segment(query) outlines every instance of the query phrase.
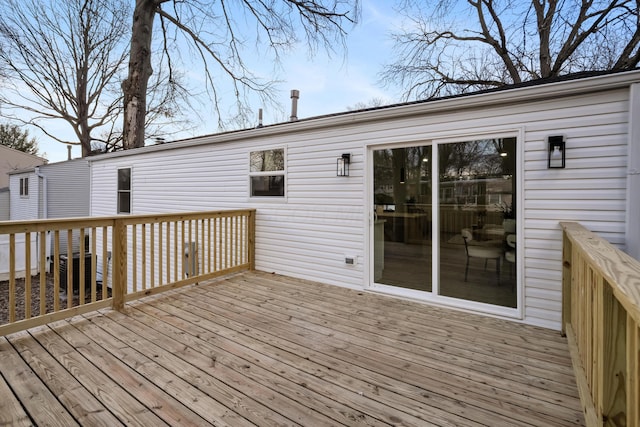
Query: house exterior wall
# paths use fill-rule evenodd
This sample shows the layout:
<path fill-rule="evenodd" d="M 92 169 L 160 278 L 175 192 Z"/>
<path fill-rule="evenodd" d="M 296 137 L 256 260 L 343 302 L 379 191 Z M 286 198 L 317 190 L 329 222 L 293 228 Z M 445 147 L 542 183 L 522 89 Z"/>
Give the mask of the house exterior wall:
<path fill-rule="evenodd" d="M 46 197 L 41 197 L 40 204 L 40 212 L 42 217 L 52 218 L 84 217 L 89 216 L 90 177 L 88 159 L 80 158 L 43 166 L 39 168 L 39 173 L 46 178 L 40 180 L 40 185 L 47 188 L 42 190 L 41 195 L 46 193 Z M 73 253 L 80 252 L 81 244 L 79 240 L 79 233 L 74 232 L 72 247 Z M 60 238 L 60 245 L 62 253 L 67 253 L 67 236 L 65 232 Z M 53 253 L 53 241 L 50 246 L 51 253 Z"/>
<path fill-rule="evenodd" d="M 29 220 L 51 218 L 84 217 L 89 215 L 90 173 L 89 175 L 88 159 L 84 158 L 43 165 L 32 169 L 10 173 L 10 220 Z M 20 196 L 20 178 L 29 177 L 29 197 Z M 61 233 L 59 239 L 61 253 L 67 253 L 67 233 Z M 78 252 L 80 248 L 80 243 L 76 232 L 72 244 L 73 252 Z M 53 241 L 49 240 L 47 253 L 53 253 Z"/>
<path fill-rule="evenodd" d="M 10 173 L 10 185 L 11 199 L 15 208 L 11 210 L 11 220 L 25 220 L 41 218 L 59 218 L 89 216 L 90 173 L 89 172 L 88 159 L 84 158 L 39 166 L 35 168 Z M 19 190 L 20 178 L 29 177 L 29 198 L 21 197 Z"/>
<path fill-rule="evenodd" d="M 35 176 L 32 170 L 24 170 L 20 172 L 11 172 L 9 176 L 9 191 L 6 193 L 8 197 L 9 216 L 6 220 L 13 220 L 22 219 L 29 220 L 38 219 L 38 193 L 39 185 Z M 9 235 L 2 235 L 0 238 L 0 280 L 8 280 L 10 269 L 9 262 L 11 250 L 9 242 Z M 16 260 L 15 269 L 15 277 L 25 277 L 26 272 L 25 267 L 25 234 L 16 234 L 15 251 Z M 36 274 L 37 270 L 39 254 L 37 250 L 31 250 L 31 260 L 30 260 L 32 268 L 31 274 Z M 28 178 L 28 196 L 20 196 L 20 180 L 23 178 Z M 30 240 L 32 248 L 37 247 L 37 241 L 38 237 L 37 233 L 32 233 Z"/>
<path fill-rule="evenodd" d="M 41 174 L 46 177 L 47 195 L 47 218 L 81 217 L 89 215 L 90 193 L 90 177 L 88 161 L 86 158 L 82 158 L 56 163 L 49 164 L 39 168 Z"/>
<path fill-rule="evenodd" d="M 354 288 L 367 288 L 370 251 L 369 237 L 370 207 L 369 149 L 394 144 L 425 144 L 510 134 L 518 136 L 519 156 L 519 235 L 523 236 L 519 249 L 522 285 L 520 318 L 525 323 L 560 329 L 561 313 L 561 221 L 578 221 L 623 249 L 625 244 L 629 109 L 629 84 L 610 85 L 603 89 L 602 82 L 614 82 L 615 78 L 566 83 L 501 92 L 322 118 L 275 127 L 204 137 L 183 142 L 94 158 L 91 162 L 91 215 L 114 215 L 116 211 L 117 168 L 132 167 L 132 214 L 239 208 L 256 208 L 256 268 L 262 270 Z M 284 200 L 249 198 L 249 151 L 286 148 L 286 196 Z M 547 169 L 547 136 L 564 135 L 567 145 L 567 169 Z M 343 153 L 351 153 L 350 177 L 336 177 L 336 160 Z M 356 265 L 345 265 L 345 255 L 357 257 Z"/>
<path fill-rule="evenodd" d="M 39 218 L 39 193 L 40 185 L 36 176 L 32 169 L 17 173 L 11 173 L 9 185 L 11 202 L 10 203 L 10 220 L 31 220 Z M 23 178 L 28 178 L 28 196 L 20 196 L 20 180 Z"/>

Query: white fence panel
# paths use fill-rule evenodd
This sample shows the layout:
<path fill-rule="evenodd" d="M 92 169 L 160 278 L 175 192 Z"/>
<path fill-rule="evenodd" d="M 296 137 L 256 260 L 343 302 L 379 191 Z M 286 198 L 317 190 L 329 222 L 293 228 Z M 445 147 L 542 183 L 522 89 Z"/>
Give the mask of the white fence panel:
<path fill-rule="evenodd" d="M 26 266 L 25 257 L 25 233 L 15 234 L 15 278 L 24 278 Z M 10 239 L 9 235 L 0 235 L 0 281 L 4 281 L 9 280 L 10 264 Z M 38 241 L 38 237 L 37 233 L 30 233 L 30 240 L 31 244 L 30 257 L 31 276 L 38 273 L 38 256 L 39 252 Z"/>

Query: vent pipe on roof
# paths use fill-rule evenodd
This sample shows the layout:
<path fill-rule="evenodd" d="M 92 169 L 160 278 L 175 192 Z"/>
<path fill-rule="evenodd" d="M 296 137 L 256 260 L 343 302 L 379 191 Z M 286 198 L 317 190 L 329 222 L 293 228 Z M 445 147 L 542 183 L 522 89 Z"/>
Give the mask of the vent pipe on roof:
<path fill-rule="evenodd" d="M 68 155 L 68 159 L 66 160 L 71 160 L 72 158 L 72 152 L 71 154 L 72 147 L 71 145 L 67 145 Z"/>
<path fill-rule="evenodd" d="M 257 128 L 259 128 L 263 127 L 263 110 L 261 107 L 258 112 L 258 123 Z"/>
<path fill-rule="evenodd" d="M 299 90 L 291 90 L 291 114 L 290 121 L 296 121 L 298 120 L 297 113 L 297 107 L 299 96 Z"/>

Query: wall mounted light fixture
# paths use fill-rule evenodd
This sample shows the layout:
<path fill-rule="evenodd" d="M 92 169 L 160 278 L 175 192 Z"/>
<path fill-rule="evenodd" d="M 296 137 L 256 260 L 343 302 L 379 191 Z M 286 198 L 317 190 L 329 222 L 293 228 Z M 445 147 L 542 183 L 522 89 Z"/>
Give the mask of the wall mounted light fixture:
<path fill-rule="evenodd" d="M 349 168 L 351 159 L 351 155 L 348 153 L 344 153 L 341 155 L 342 156 L 337 158 L 337 176 L 349 176 Z"/>
<path fill-rule="evenodd" d="M 566 144 L 563 136 L 548 136 L 548 168 L 565 168 L 566 148 Z"/>

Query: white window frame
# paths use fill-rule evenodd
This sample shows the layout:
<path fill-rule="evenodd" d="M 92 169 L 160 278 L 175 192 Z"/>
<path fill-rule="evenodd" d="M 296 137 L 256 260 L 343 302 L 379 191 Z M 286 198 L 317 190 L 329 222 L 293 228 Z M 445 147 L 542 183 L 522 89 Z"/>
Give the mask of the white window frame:
<path fill-rule="evenodd" d="M 374 260 L 375 247 L 373 226 L 367 228 L 366 238 L 369 243 L 367 254 L 369 265 L 365 287 L 372 290 L 408 298 L 432 302 L 439 305 L 460 308 L 464 310 L 476 311 L 488 315 L 507 318 L 522 319 L 526 318 L 524 312 L 526 301 L 525 294 L 527 287 L 524 278 L 524 238 L 518 240 L 516 269 L 517 279 L 517 308 L 504 307 L 481 303 L 468 300 L 460 300 L 440 295 L 439 282 L 440 263 L 438 250 L 432 250 L 433 274 L 432 293 L 428 294 L 408 289 L 374 283 Z M 458 131 L 430 132 L 431 139 L 408 139 L 402 143 L 388 144 L 366 144 L 368 177 L 365 184 L 368 189 L 372 188 L 370 180 L 373 180 L 373 151 L 388 148 L 392 149 L 417 145 L 430 145 L 434 146 L 443 144 L 463 142 L 467 140 L 505 138 L 516 137 L 516 175 L 517 218 L 521 218 L 517 224 L 517 234 L 524 237 L 524 172 L 523 167 L 525 132 L 524 127 L 498 127 L 487 129 L 483 132 L 462 132 Z M 365 213 L 365 219 L 374 225 L 375 215 L 366 206 L 373 206 L 373 192 L 369 190 L 366 200 Z M 439 180 L 432 190 L 432 206 L 438 206 L 437 200 L 440 193 Z M 434 210 L 432 221 L 435 228 L 439 227 L 439 210 Z M 439 167 L 438 162 L 438 156 L 433 156 L 432 171 L 437 171 Z M 434 233 L 433 247 L 439 246 L 438 234 Z"/>
<path fill-rule="evenodd" d="M 116 210 L 117 214 L 125 214 L 123 215 L 131 214 L 132 208 L 132 185 L 133 167 L 121 167 L 117 168 L 116 181 Z M 119 175 L 121 170 L 129 170 L 129 190 L 121 190 L 119 185 L 120 183 Z M 122 211 L 120 203 L 120 194 L 125 192 L 129 194 L 129 202 L 128 211 Z"/>
<path fill-rule="evenodd" d="M 29 198 L 29 177 L 23 177 L 19 179 L 20 188 L 19 192 L 21 198 Z"/>
<path fill-rule="evenodd" d="M 250 199 L 275 200 L 281 201 L 282 200 L 286 200 L 287 196 L 287 151 L 286 147 L 279 146 L 250 151 L 248 157 L 248 193 Z M 283 170 L 251 172 L 251 158 L 253 153 L 271 151 L 275 151 L 278 150 L 282 150 L 283 154 Z M 271 177 L 274 176 L 281 176 L 283 181 L 283 195 L 253 195 L 252 181 L 254 177 Z"/>

